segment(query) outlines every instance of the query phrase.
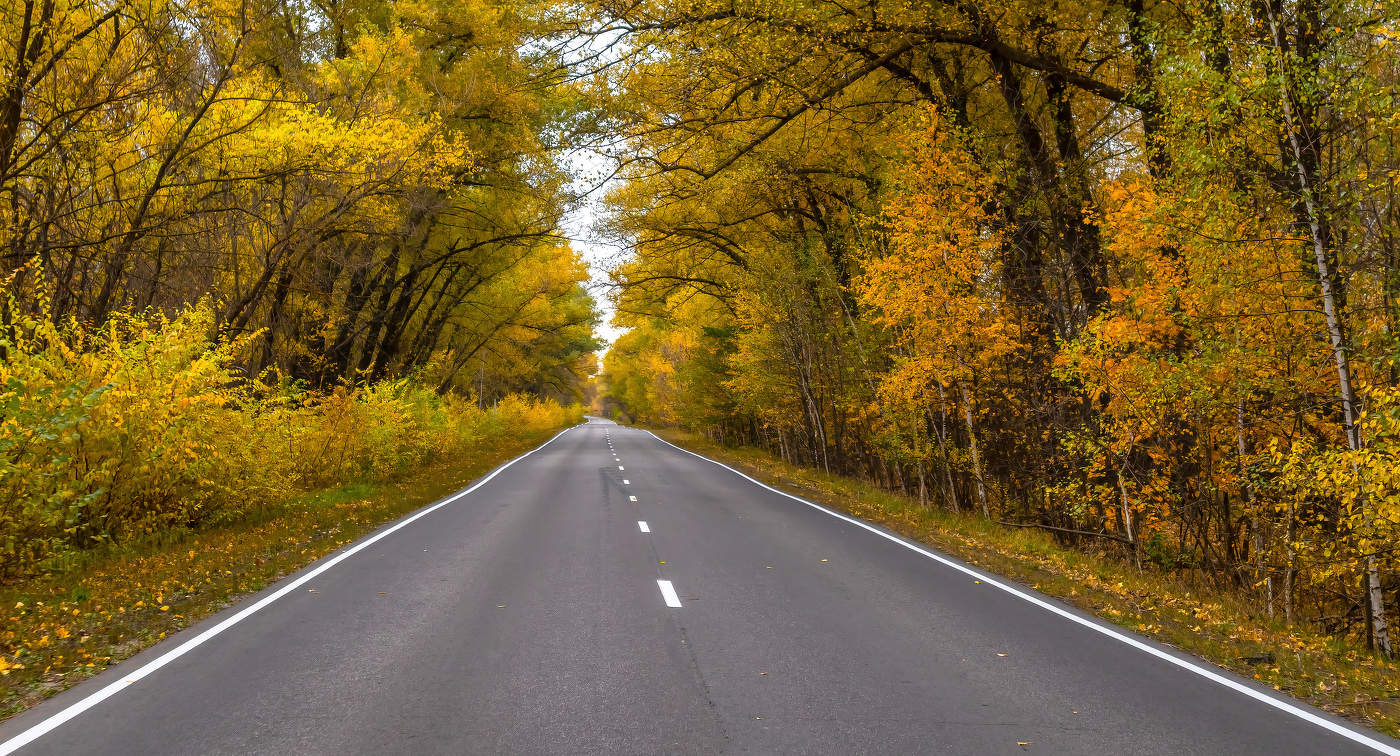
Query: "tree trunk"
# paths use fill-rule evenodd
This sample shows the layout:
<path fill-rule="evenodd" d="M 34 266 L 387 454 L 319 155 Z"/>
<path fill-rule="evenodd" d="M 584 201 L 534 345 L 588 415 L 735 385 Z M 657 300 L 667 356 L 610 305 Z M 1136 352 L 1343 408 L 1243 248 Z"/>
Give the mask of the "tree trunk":
<path fill-rule="evenodd" d="M 1238 459 L 1240 480 L 1240 495 L 1246 509 L 1249 513 L 1249 522 L 1255 584 L 1263 587 L 1263 601 L 1266 613 L 1271 617 L 1275 615 L 1273 573 L 1266 565 L 1263 526 L 1258 512 L 1254 510 L 1253 492 L 1248 482 L 1245 460 L 1249 452 L 1248 444 L 1245 434 L 1245 408 L 1243 398 L 1236 405 L 1236 426 Z"/>
<path fill-rule="evenodd" d="M 946 394 L 945 388 L 942 383 L 938 381 L 937 385 L 940 397 L 940 417 L 937 435 L 942 461 L 942 466 L 944 474 L 945 495 L 949 506 L 954 513 L 961 513 L 960 505 L 952 475 L 951 460 L 947 449 L 948 444 Z"/>
<path fill-rule="evenodd" d="M 970 396 L 964 381 L 959 381 L 958 385 L 964 412 L 964 417 L 969 438 L 969 446 L 973 467 L 975 489 L 984 518 L 991 519 L 987 493 L 983 476 L 979 447 L 970 400 Z"/>
<path fill-rule="evenodd" d="M 1370 531 L 1373 517 L 1363 476 L 1355 457 L 1363 448 L 1358 419 L 1358 398 L 1352 381 L 1348 345 L 1343 319 L 1334 289 L 1334 273 L 1329 266 L 1330 238 L 1316 192 L 1314 176 L 1316 160 L 1306 153 L 1300 126 L 1313 126 L 1299 124 L 1288 74 L 1282 27 L 1271 4 L 1269 8 L 1271 34 L 1283 69 L 1281 100 L 1288 147 L 1292 153 L 1298 189 L 1306 212 L 1326 324 L 1337 373 L 1343 412 L 1343 425 L 1349 448 L 1353 453 L 1352 467 L 1358 484 L 1355 500 L 1363 519 L 1363 527 Z M 1376 649 L 1388 657 L 1391 651 L 1377 558 L 1368 548 L 1364 558 L 1364 580 L 1370 631 Z"/>
<path fill-rule="evenodd" d="M 1120 468 L 1117 477 L 1117 481 L 1121 502 L 1121 509 L 1125 533 L 1134 559 L 1135 566 L 1138 572 L 1142 572 L 1141 551 L 1138 537 L 1134 530 L 1134 525 L 1130 503 L 1123 477 L 1123 473 Z"/>

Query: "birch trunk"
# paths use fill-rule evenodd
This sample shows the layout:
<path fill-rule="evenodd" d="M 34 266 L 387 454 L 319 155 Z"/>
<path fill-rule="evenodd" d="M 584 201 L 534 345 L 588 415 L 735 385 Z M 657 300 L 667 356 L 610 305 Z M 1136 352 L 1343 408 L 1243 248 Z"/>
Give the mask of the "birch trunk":
<path fill-rule="evenodd" d="M 1314 181 L 1309 170 L 1295 113 L 1289 79 L 1286 74 L 1282 79 L 1281 102 L 1288 145 L 1292 153 L 1298 187 L 1306 212 L 1327 329 L 1336 368 L 1343 411 L 1343 425 L 1349 448 L 1354 453 L 1361 451 L 1362 441 L 1357 421 L 1357 396 L 1352 381 L 1347 344 L 1341 314 L 1338 310 L 1328 258 L 1328 244 L 1323 232 L 1323 220 L 1314 191 Z M 1388 657 L 1391 651 L 1377 560 L 1373 552 L 1364 556 L 1364 580 L 1369 618 L 1369 628 L 1374 640 L 1374 647 Z M 1369 530 L 1373 518 L 1361 473 L 1353 454 L 1352 468 L 1359 486 L 1355 500 L 1363 519 L 1363 527 Z M 1282 56 L 1285 49 L 1282 28 L 1270 5 L 1270 26 L 1273 43 L 1281 58 L 1280 67 L 1288 65 Z"/>
<path fill-rule="evenodd" d="M 973 467 L 975 489 L 984 518 L 990 519 L 990 513 L 988 499 L 984 482 L 980 456 L 980 452 L 968 390 L 964 381 L 959 381 L 958 386 L 963 407 L 965 423 L 969 438 L 969 446 Z"/>
<path fill-rule="evenodd" d="M 1273 617 L 1275 615 L 1273 573 L 1267 568 L 1264 556 L 1264 541 L 1263 527 L 1257 512 L 1253 510 L 1254 498 L 1246 477 L 1245 462 L 1249 449 L 1245 434 L 1245 409 L 1244 402 L 1241 398 L 1237 403 L 1237 418 L 1236 426 L 1240 481 L 1240 491 L 1246 510 L 1250 512 L 1250 528 L 1251 532 L 1255 579 L 1256 585 L 1262 585 L 1264 593 L 1264 606 L 1268 616 Z"/>
<path fill-rule="evenodd" d="M 953 512 L 960 513 L 961 509 L 956 489 L 951 472 L 951 462 L 947 447 L 947 418 L 946 393 L 942 382 L 937 383 L 940 396 L 940 417 L 939 428 L 937 436 L 941 454 L 947 502 Z"/>

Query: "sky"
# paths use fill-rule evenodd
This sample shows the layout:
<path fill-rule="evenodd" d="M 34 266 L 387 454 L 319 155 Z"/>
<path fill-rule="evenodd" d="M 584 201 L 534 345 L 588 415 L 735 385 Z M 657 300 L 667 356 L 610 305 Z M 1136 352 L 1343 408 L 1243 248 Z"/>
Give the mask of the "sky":
<path fill-rule="evenodd" d="M 618 264 L 625 253 L 619 246 L 603 238 L 594 229 L 602 214 L 601 198 L 611 183 L 602 181 L 610 172 L 610 166 L 604 157 L 591 152 L 579 152 L 568 156 L 565 161 L 575 179 L 575 189 L 589 194 L 565 214 L 562 225 L 571 245 L 589 265 L 591 277 L 589 288 L 602 314 L 602 322 L 596 333 L 609 347 L 623 331 L 611 325 L 613 310 L 609 297 L 608 270 Z"/>

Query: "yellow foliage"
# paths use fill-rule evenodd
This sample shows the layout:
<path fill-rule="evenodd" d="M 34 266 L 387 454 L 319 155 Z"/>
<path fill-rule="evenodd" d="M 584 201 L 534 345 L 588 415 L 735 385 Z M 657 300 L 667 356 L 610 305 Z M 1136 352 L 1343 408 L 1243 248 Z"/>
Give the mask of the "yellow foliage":
<path fill-rule="evenodd" d="M 250 339 L 210 338 L 215 316 L 208 305 L 198 305 L 173 318 L 120 315 L 97 331 L 72 322 L 57 326 L 44 319 L 20 318 L 14 339 L 0 338 L 0 475 L 0 578 L 42 571 L 47 561 L 75 550 L 177 528 L 196 528 L 240 518 L 301 491 L 363 479 L 380 480 L 429 461 L 463 454 L 506 429 L 530 431 L 580 422 L 582 409 L 513 396 L 486 410 L 460 398 L 442 396 L 407 379 L 317 393 L 286 382 L 269 388 L 240 374 L 239 358 Z"/>

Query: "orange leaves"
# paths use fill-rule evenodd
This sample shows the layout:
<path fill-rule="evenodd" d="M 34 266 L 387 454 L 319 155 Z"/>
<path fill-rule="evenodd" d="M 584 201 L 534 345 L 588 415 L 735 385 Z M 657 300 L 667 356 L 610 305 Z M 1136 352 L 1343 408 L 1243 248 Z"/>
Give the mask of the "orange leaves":
<path fill-rule="evenodd" d="M 921 128 L 906 137 L 912 153 L 894 177 L 898 189 L 883 208 L 889 224 L 888 253 L 867 255 L 865 272 L 856 283 L 857 293 L 870 307 L 877 322 L 892 328 L 925 378 L 946 383 L 967 378 L 1018 348 L 1015 330 L 1006 320 L 1000 300 L 1000 234 L 988 213 L 986 198 L 994 195 L 991 179 L 981 174 L 957 134 L 930 109 Z"/>
<path fill-rule="evenodd" d="M 998 369 L 1009 357 L 1026 349 L 1018 323 L 1006 302 L 1001 268 L 1002 232 L 987 198 L 997 196 L 993 180 L 982 172 L 960 135 L 929 108 L 919 126 L 904 138 L 910 154 L 894 173 L 893 190 L 883 206 L 884 244 L 865 247 L 864 269 L 853 286 L 873 322 L 887 329 L 897 355 L 889 369 L 879 376 L 878 394 L 884 408 L 884 434 L 901 456 L 922 460 L 930 458 L 933 447 L 925 417 L 946 417 L 955 407 L 971 438 L 983 406 L 977 395 L 1005 372 Z M 975 438 L 968 449 L 973 471 L 981 465 Z M 943 452 L 944 465 L 959 454 Z"/>

